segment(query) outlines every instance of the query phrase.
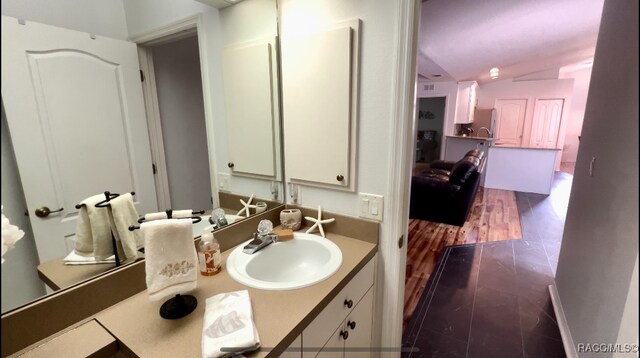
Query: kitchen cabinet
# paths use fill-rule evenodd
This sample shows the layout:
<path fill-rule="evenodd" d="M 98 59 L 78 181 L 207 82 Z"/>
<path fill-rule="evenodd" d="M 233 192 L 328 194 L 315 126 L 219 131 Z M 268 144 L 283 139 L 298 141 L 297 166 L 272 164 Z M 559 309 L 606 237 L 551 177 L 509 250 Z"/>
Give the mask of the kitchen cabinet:
<path fill-rule="evenodd" d="M 458 92 L 456 110 L 454 121 L 457 124 L 465 124 L 472 123 L 474 119 L 474 113 L 477 102 L 477 92 L 478 84 L 474 81 L 462 81 L 458 83 Z"/>
<path fill-rule="evenodd" d="M 358 33 L 360 24 L 360 20 L 352 20 L 326 31 L 298 38 L 282 39 L 282 74 L 284 145 L 287 181 L 304 185 L 326 187 L 351 191 L 355 191 L 355 163 L 357 123 L 358 75 Z"/>
<path fill-rule="evenodd" d="M 366 348 L 371 346 L 373 299 L 374 284 L 374 258 L 366 265 L 304 330 L 302 334 L 303 348 L 303 358 L 320 357 L 324 358 L 331 357 L 358 356 L 369 357 L 371 352 L 362 352 L 350 351 L 351 348 Z"/>

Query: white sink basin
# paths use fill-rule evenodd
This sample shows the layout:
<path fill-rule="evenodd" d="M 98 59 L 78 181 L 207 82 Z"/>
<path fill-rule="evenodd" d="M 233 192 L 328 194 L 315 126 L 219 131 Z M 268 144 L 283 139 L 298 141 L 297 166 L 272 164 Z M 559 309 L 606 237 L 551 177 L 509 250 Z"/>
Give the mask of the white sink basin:
<path fill-rule="evenodd" d="M 199 222 L 192 225 L 193 235 L 194 238 L 200 236 L 205 229 L 210 230 L 212 226 L 209 220 L 210 215 L 202 215 L 202 220 Z M 238 220 L 244 218 L 236 215 L 225 214 L 228 224 L 231 224 Z"/>
<path fill-rule="evenodd" d="M 342 263 L 342 253 L 338 246 L 329 240 L 317 235 L 298 233 L 294 233 L 294 238 L 288 241 L 278 242 L 269 245 L 254 254 L 247 254 L 242 252 L 243 248 L 250 240 L 240 245 L 232 251 L 227 260 L 226 268 L 230 276 L 238 282 L 250 287 L 268 290 L 290 290 L 309 286 L 328 278 L 338 270 Z"/>

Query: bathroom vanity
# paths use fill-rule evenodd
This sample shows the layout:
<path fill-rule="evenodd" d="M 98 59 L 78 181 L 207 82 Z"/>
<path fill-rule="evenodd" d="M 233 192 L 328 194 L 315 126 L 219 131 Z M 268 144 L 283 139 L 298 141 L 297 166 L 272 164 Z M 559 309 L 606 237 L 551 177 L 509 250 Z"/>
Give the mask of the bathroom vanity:
<path fill-rule="evenodd" d="M 201 357 L 203 320 L 206 299 L 220 293 L 247 289 L 251 299 L 254 322 L 259 333 L 262 349 L 245 355 L 250 357 L 311 357 L 330 348 L 330 353 L 335 354 L 334 348 L 363 347 L 370 346 L 372 341 L 372 320 L 377 244 L 379 226 L 375 222 L 327 213 L 337 221 L 327 228 L 327 239 L 336 244 L 342 253 L 343 261 L 337 272 L 326 279 L 311 286 L 293 290 L 275 291 L 250 288 L 235 281 L 228 275 L 227 259 L 235 246 L 223 247 L 223 271 L 217 275 L 206 277 L 199 274 L 197 288 L 189 293 L 197 298 L 198 306 L 192 313 L 182 319 L 168 320 L 159 317 L 159 308 L 165 300 L 151 302 L 145 289 L 108 307 L 101 311 L 17 353 L 33 356 L 74 356 L 74 344 L 61 344 L 70 339 L 93 342 L 78 355 L 87 356 L 87 349 L 93 349 L 100 356 L 112 356 L 116 341 L 118 351 L 125 356 L 136 357 L 159 356 Z M 242 223 L 217 232 L 216 237 L 234 236 L 236 242 L 231 245 L 242 245 L 259 220 L 265 218 L 277 222 L 278 208 L 249 219 Z M 303 208 L 303 215 L 312 216 L 313 210 Z M 283 241 L 276 245 L 285 245 L 293 241 Z M 139 262 L 131 265 L 144 267 L 144 263 Z M 298 232 L 304 232 L 304 227 Z"/>

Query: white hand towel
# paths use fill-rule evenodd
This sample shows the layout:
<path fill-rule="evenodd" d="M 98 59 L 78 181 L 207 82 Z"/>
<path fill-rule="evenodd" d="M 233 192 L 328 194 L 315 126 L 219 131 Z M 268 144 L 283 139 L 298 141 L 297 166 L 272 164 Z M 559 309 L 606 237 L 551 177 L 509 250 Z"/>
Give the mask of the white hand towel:
<path fill-rule="evenodd" d="M 95 207 L 95 204 L 105 199 L 104 193 L 90 197 L 82 201 L 77 222 L 76 233 L 75 252 L 81 256 L 89 256 L 100 255 L 103 259 L 113 254 L 113 248 L 111 238 L 111 233 L 107 209 L 103 208 Z"/>
<path fill-rule="evenodd" d="M 154 220 L 167 219 L 167 216 L 166 212 L 157 212 L 155 213 L 147 213 L 144 217 L 145 221 L 150 221 Z M 193 216 L 193 210 L 176 210 L 172 211 L 172 218 L 185 218 Z"/>
<path fill-rule="evenodd" d="M 102 264 L 115 264 L 115 258 L 113 255 L 109 257 L 104 260 L 96 260 L 94 256 L 80 256 L 73 251 L 67 255 L 64 259 L 64 265 L 79 265 Z"/>
<path fill-rule="evenodd" d="M 110 200 L 110 209 L 109 207 L 111 228 L 116 239 L 118 250 L 122 250 L 120 258 L 124 261 L 137 258 L 138 254 L 137 249 L 143 246 L 143 241 L 142 236 L 138 230 L 130 231 L 128 226 L 136 224 L 139 216 L 133 202 L 133 198 L 130 193 L 126 193 Z M 96 256 L 97 259 L 101 259 L 101 257 Z"/>
<path fill-rule="evenodd" d="M 192 221 L 184 219 L 168 219 L 166 220 L 158 220 L 142 223 L 140 229 L 145 241 L 145 258 L 146 282 L 150 300 L 154 301 L 195 289 L 197 282 L 197 270 L 198 264 L 196 251 L 192 234 Z"/>
<path fill-rule="evenodd" d="M 255 350 L 260 347 L 260 339 L 254 323 L 250 298 L 247 290 L 219 294 L 209 298 L 206 301 L 202 340 L 202 352 L 204 358 L 230 357 L 236 354 Z"/>

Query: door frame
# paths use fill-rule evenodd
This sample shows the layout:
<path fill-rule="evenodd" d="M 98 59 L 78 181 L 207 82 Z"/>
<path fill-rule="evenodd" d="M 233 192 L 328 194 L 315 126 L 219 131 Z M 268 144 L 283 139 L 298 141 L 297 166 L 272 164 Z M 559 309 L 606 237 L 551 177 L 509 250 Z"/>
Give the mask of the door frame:
<path fill-rule="evenodd" d="M 381 321 L 374 321 L 374 337 L 378 338 L 382 348 L 392 348 L 391 351 L 383 351 L 381 357 L 398 357 L 400 352 L 393 349 L 401 347 L 404 303 L 404 291 L 407 250 L 406 242 L 408 233 L 410 189 L 410 183 L 415 153 L 416 122 L 417 50 L 417 44 L 422 2 L 418 0 L 403 0 L 397 2 L 395 41 L 399 49 L 394 59 L 391 94 L 392 101 L 391 118 L 398 118 L 389 124 L 390 143 L 388 151 L 391 159 L 388 172 L 386 195 L 389 199 L 385 209 L 385 221 L 381 228 L 380 253 L 382 264 L 377 276 L 378 287 L 385 287 L 375 300 L 375 317 Z M 399 240 L 403 240 L 403 246 L 399 247 Z"/>
<path fill-rule="evenodd" d="M 429 93 L 431 94 L 421 96 L 416 98 L 415 112 L 415 116 L 413 120 L 417 122 L 419 120 L 418 115 L 419 107 L 419 103 L 421 99 L 432 98 L 445 98 L 444 107 L 444 112 L 441 143 L 440 141 L 439 145 L 439 159 L 444 160 L 445 151 L 445 147 L 446 141 L 445 142 L 446 134 L 444 133 L 449 133 L 450 124 L 448 120 L 449 111 L 448 106 L 450 98 L 450 95 L 446 93 Z M 416 122 L 414 137 L 417 136 L 418 126 Z"/>
<path fill-rule="evenodd" d="M 171 207 L 161 124 L 160 120 L 156 85 L 152 54 L 148 47 L 174 41 L 192 36 L 196 33 L 198 41 L 204 110 L 210 174 L 210 181 L 212 196 L 212 208 L 219 207 L 218 191 L 213 121 L 213 95 L 210 83 L 209 58 L 208 53 L 210 52 L 202 15 L 197 14 L 130 37 L 130 40 L 138 45 L 139 61 L 146 80 L 142 82 L 153 160 L 158 169 L 154 178 L 156 182 L 158 204 L 158 208 L 167 208 Z"/>

